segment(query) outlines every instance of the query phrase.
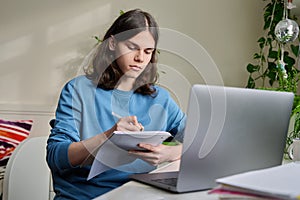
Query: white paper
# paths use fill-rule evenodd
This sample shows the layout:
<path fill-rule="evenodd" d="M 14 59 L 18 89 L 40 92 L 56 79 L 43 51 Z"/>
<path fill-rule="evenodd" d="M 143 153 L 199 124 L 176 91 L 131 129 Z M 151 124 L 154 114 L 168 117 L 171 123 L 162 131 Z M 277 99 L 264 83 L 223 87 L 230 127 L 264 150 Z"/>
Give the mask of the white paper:
<path fill-rule="evenodd" d="M 137 158 L 129 154 L 128 151 L 122 149 L 116 146 L 116 145 L 109 141 L 106 141 L 101 147 L 97 153 L 92 165 L 88 178 L 87 177 L 88 180 L 101 173 L 105 171 L 113 168 L 114 169 L 122 165 L 131 163 L 132 162 Z"/>
<path fill-rule="evenodd" d="M 124 132 L 116 131 L 114 135 L 101 146 L 98 151 L 93 162 L 88 178 L 88 180 L 105 171 L 111 169 L 115 169 L 123 165 L 131 163 L 137 159 L 135 156 L 129 154 L 127 150 L 134 149 L 138 149 L 137 146 L 140 142 L 156 145 L 160 144 L 167 138 L 172 135 L 170 133 L 161 131 L 155 131 L 133 132 Z M 118 144 L 119 146 L 115 145 Z M 118 147 L 121 146 L 122 148 Z"/>
<path fill-rule="evenodd" d="M 300 163 L 293 162 L 286 164 L 261 170 L 252 171 L 245 173 L 239 174 L 218 179 L 215 181 L 218 183 L 250 190 L 255 192 L 256 191 L 275 196 L 281 196 L 285 197 L 292 198 L 300 197 Z"/>

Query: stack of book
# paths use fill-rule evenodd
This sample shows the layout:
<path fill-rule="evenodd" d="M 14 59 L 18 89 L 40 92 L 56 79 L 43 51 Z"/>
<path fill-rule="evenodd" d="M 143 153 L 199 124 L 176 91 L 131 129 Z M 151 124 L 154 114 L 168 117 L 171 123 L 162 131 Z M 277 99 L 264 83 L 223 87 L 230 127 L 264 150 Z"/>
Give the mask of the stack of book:
<path fill-rule="evenodd" d="M 219 194 L 220 199 L 291 199 L 300 200 L 300 163 L 293 162 L 270 168 L 252 171 L 217 179 L 218 186 L 209 192 L 215 194 Z"/>

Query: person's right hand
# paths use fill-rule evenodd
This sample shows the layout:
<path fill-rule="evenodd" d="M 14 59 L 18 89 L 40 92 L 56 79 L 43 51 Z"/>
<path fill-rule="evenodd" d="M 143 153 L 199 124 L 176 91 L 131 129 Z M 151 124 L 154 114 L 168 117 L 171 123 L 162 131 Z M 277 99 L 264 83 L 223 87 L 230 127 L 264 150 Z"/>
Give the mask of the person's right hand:
<path fill-rule="evenodd" d="M 126 116 L 128 117 L 123 117 L 119 119 L 119 120 L 116 124 L 115 130 L 118 131 L 142 131 L 144 128 L 138 121 L 136 116 Z"/>
<path fill-rule="evenodd" d="M 111 130 L 111 134 L 114 131 L 143 131 L 144 129 L 143 125 L 140 123 L 138 121 L 136 116 L 126 116 L 128 117 L 123 117 L 118 120 L 118 121 Z"/>

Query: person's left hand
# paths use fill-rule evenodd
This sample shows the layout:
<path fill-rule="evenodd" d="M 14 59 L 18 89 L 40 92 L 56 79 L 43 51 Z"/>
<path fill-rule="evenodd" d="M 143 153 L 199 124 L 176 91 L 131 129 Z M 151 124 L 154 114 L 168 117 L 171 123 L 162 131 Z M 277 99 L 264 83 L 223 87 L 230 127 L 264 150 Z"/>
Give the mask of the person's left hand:
<path fill-rule="evenodd" d="M 136 156 L 141 159 L 151 164 L 152 165 L 156 166 L 164 162 L 169 162 L 174 161 L 180 159 L 181 155 L 182 148 L 182 144 L 179 144 L 175 146 L 171 146 L 160 144 L 162 145 L 154 146 L 150 144 L 140 143 L 139 146 L 140 147 L 146 150 L 147 151 L 130 150 L 129 153 Z"/>

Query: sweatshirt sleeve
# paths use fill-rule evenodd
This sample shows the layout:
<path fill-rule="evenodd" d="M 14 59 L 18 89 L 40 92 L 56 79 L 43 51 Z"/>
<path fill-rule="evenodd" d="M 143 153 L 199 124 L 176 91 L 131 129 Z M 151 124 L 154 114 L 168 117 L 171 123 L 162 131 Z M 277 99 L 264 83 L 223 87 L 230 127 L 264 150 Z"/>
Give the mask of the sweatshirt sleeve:
<path fill-rule="evenodd" d="M 166 130 L 171 133 L 174 138 L 178 141 L 183 142 L 184 132 L 186 121 L 186 115 L 170 95 L 168 91 L 160 87 L 157 87 L 159 98 L 158 102 L 159 101 L 161 102 L 164 109 L 167 113 L 167 125 Z"/>
<path fill-rule="evenodd" d="M 68 158 L 68 149 L 71 143 L 74 142 L 80 141 L 80 137 L 78 129 L 80 122 L 80 100 L 75 91 L 74 86 L 71 82 L 67 83 L 62 90 L 59 100 L 56 112 L 56 116 L 54 124 L 47 142 L 47 157 L 46 157 L 48 165 L 53 171 L 61 172 L 68 168 L 72 168 Z"/>
<path fill-rule="evenodd" d="M 180 108 L 172 98 L 170 96 L 169 107 L 169 111 L 168 124 L 170 124 L 169 131 L 174 137 L 177 140 L 183 143 L 184 131 L 186 123 L 186 115 Z"/>

